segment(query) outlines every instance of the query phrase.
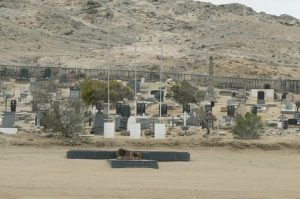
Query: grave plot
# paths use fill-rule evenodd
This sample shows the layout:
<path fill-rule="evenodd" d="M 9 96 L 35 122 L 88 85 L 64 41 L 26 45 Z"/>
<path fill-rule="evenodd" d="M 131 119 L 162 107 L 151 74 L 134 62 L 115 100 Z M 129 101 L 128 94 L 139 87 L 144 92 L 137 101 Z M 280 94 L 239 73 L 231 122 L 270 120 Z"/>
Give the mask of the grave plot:
<path fill-rule="evenodd" d="M 153 160 L 165 162 L 180 161 L 190 161 L 190 155 L 188 152 L 168 151 L 132 151 L 133 153 L 137 153 L 141 154 L 142 158 L 142 159 L 149 160 Z M 96 159 L 100 160 L 107 159 L 112 159 L 116 158 L 116 151 L 110 150 L 68 150 L 66 154 L 67 159 Z"/>

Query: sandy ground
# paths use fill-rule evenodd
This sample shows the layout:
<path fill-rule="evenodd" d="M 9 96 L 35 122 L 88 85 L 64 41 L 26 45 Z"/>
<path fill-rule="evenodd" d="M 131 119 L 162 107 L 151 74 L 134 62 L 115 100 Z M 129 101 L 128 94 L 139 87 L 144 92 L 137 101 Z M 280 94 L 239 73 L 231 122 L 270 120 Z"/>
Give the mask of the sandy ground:
<path fill-rule="evenodd" d="M 0 148 L 0 198 L 8 199 L 13 198 L 126 198 L 241 198 L 300 198 L 300 175 L 299 171 L 300 157 L 299 152 L 283 150 L 277 151 L 244 150 L 239 151 L 222 148 L 174 148 L 165 150 L 182 150 L 191 152 L 191 162 L 179 162 L 159 163 L 159 169 L 111 169 L 106 161 L 100 160 L 66 160 L 65 153 L 70 148 L 53 146 L 49 147 L 1 146 Z"/>

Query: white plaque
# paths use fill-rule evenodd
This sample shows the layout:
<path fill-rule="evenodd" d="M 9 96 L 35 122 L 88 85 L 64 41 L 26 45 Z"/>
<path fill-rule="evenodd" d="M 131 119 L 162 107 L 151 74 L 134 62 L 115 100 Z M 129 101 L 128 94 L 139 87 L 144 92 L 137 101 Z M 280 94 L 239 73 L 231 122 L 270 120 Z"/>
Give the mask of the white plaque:
<path fill-rule="evenodd" d="M 155 139 L 165 139 L 166 137 L 166 135 L 165 124 L 157 124 L 159 123 L 155 124 L 155 133 L 154 131 L 155 137 L 154 135 Z"/>
<path fill-rule="evenodd" d="M 130 138 L 133 139 L 140 139 L 141 137 L 141 124 L 139 123 L 134 123 L 134 124 L 132 123 L 130 127 Z"/>
<path fill-rule="evenodd" d="M 114 138 L 114 134 L 115 126 L 113 122 L 105 122 L 104 125 L 104 138 Z"/>

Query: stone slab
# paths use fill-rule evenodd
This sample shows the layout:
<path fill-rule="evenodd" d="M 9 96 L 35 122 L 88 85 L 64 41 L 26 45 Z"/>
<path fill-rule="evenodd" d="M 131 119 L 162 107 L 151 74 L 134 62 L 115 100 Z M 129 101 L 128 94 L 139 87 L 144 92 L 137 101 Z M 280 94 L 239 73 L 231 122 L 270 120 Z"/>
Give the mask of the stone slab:
<path fill-rule="evenodd" d="M 111 168 L 149 168 L 158 169 L 158 162 L 154 160 L 123 160 L 113 159 L 109 159 L 108 162 L 110 164 Z"/>
<path fill-rule="evenodd" d="M 138 152 L 142 153 L 142 158 L 145 160 L 152 160 L 169 162 L 172 161 L 190 161 L 190 154 L 187 152 L 167 151 L 131 151 L 134 152 Z M 70 159 L 114 159 L 115 157 L 115 151 L 107 150 L 71 150 L 67 151 L 67 158 Z"/>

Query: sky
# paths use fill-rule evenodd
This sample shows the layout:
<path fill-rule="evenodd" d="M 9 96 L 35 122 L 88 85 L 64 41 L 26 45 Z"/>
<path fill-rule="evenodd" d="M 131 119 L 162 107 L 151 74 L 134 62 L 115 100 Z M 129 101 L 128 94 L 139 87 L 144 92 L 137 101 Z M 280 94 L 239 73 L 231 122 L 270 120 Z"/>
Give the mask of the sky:
<path fill-rule="evenodd" d="M 267 13 L 268 14 L 279 15 L 283 14 L 287 14 L 295 17 L 299 19 L 300 19 L 300 0 L 200 0 L 206 2 L 210 2 L 219 5 L 219 4 L 236 3 L 240 3 L 253 8 L 255 11 L 260 12 L 262 11 Z"/>

